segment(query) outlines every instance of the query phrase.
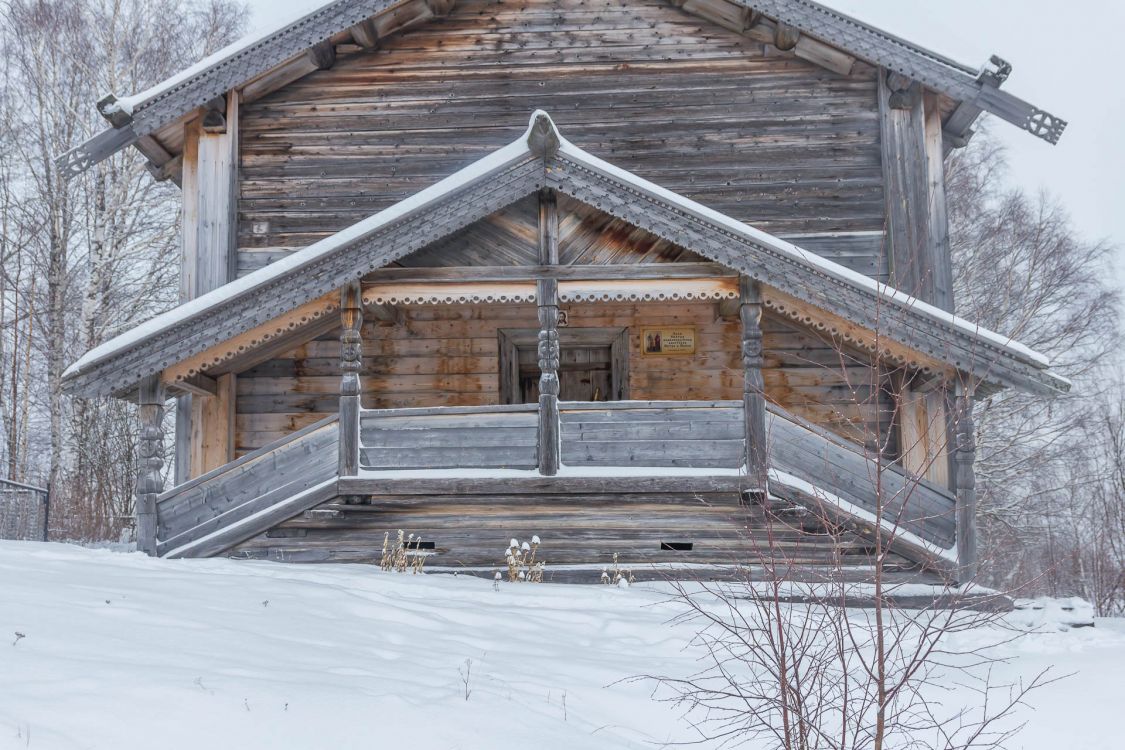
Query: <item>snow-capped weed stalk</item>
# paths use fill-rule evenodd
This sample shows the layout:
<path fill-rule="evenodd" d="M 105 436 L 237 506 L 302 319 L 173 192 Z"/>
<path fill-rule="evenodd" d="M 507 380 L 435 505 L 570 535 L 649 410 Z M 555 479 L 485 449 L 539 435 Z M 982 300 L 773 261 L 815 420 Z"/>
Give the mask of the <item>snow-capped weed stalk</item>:
<path fill-rule="evenodd" d="M 420 535 L 417 540 L 412 532 L 408 537 L 401 528 L 397 533 L 396 541 L 392 544 L 390 543 L 389 532 L 385 532 L 381 553 L 380 568 L 385 571 L 405 572 L 409 569 L 412 573 L 417 574 L 421 572 L 425 562 L 426 555 L 418 549 L 421 539 Z"/>
<path fill-rule="evenodd" d="M 505 553 L 505 559 L 509 582 L 527 582 L 538 583 L 542 582 L 546 565 L 545 561 L 536 559 L 540 543 L 539 535 L 533 535 L 530 542 L 520 542 L 517 538 L 512 538 Z"/>

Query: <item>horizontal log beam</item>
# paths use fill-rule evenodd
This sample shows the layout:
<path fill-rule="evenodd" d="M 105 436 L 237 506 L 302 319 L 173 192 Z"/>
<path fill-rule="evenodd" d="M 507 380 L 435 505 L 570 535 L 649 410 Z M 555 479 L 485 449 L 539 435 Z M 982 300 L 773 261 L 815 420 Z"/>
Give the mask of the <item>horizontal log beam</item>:
<path fill-rule="evenodd" d="M 185 379 L 174 383 L 173 387 L 190 394 L 206 398 L 217 395 L 218 385 L 215 379 L 202 374 L 196 374 Z"/>
<path fill-rule="evenodd" d="M 364 282 L 489 281 L 533 281 L 546 278 L 555 278 L 561 280 L 632 280 L 710 278 L 735 278 L 739 273 L 716 263 L 697 262 L 693 263 L 664 263 L 637 265 L 510 266 L 477 266 L 418 268 L 385 268 L 366 274 Z"/>
<path fill-rule="evenodd" d="M 529 477 L 497 478 L 442 478 L 438 479 L 418 478 L 340 477 L 338 495 L 455 495 L 596 493 L 607 494 L 664 493 L 672 494 L 695 493 L 740 493 L 748 489 L 746 477 L 733 475 L 699 476 L 628 476 L 612 477 L 534 476 L 529 473 Z"/>
<path fill-rule="evenodd" d="M 398 325 L 403 323 L 404 317 L 401 309 L 393 305 L 383 304 L 366 304 L 363 309 L 375 319 L 389 325 Z"/>

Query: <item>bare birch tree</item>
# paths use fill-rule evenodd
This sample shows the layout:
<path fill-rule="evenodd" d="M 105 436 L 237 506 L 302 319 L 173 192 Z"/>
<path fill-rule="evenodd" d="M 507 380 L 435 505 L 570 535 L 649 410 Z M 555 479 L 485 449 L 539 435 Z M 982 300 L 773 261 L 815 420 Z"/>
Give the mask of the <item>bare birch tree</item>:
<path fill-rule="evenodd" d="M 1114 287 L 1110 270 L 1113 248 L 1106 242 L 1085 240 L 1058 204 L 1044 195 L 1031 196 L 1006 184 L 1004 152 L 985 132 L 952 156 L 947 173 L 957 310 L 961 316 L 1010 335 L 1049 357 L 1057 371 L 1075 382 L 1071 394 L 1048 401 L 1009 389 L 978 404 L 976 411 L 978 450 L 977 474 L 983 542 L 1002 563 L 992 569 L 993 583 L 1007 587 L 1039 579 L 1077 550 L 1068 548 L 1075 536 L 1073 527 L 1064 532 L 1061 526 L 1080 518 L 1079 509 L 1100 485 L 1102 471 L 1088 460 L 1103 450 L 1090 441 L 1104 439 L 1104 433 L 1093 434 L 1090 428 L 1099 423 L 1107 401 L 1121 397 L 1108 391 L 1115 377 L 1107 369 L 1121 346 L 1120 291 Z M 1078 593 L 1074 586 L 1053 589 L 1053 593 Z"/>
<path fill-rule="evenodd" d="M 2 131 L 8 156 L 0 165 L 0 208 L 4 231 L 3 316 L 0 320 L 3 408 L 8 474 L 50 483 L 57 519 L 68 521 L 62 535 L 100 538 L 113 535 L 130 511 L 134 433 L 129 406 L 107 400 L 69 403 L 60 390 L 62 371 L 78 354 L 174 303 L 177 273 L 178 216 L 175 186 L 153 181 L 140 155 L 128 149 L 69 182 L 55 165 L 54 158 L 106 126 L 93 105 L 106 92 L 128 93 L 145 89 L 237 37 L 246 23 L 246 10 L 238 0 L 189 3 L 180 0 L 12 0 L 3 7 L 1 43 L 8 72 L 0 95 L 7 104 Z M 28 414 L 21 414 L 19 404 L 28 403 Z"/>

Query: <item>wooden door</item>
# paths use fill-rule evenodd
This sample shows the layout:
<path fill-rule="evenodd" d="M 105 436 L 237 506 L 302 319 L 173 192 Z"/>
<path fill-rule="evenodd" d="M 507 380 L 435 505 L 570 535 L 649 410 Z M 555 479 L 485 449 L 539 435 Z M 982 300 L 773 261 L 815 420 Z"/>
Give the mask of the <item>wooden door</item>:
<path fill-rule="evenodd" d="M 604 401 L 615 400 L 612 388 L 612 354 L 610 346 L 562 346 L 560 356 L 560 401 Z M 523 403 L 538 402 L 540 369 L 536 360 L 536 353 L 521 348 L 519 353 L 520 365 L 520 398 Z"/>
<path fill-rule="evenodd" d="M 567 328 L 560 328 L 560 401 L 620 401 L 629 399 L 628 373 L 629 337 L 627 328 Z M 540 372 L 537 351 L 538 329 L 501 329 L 498 333 L 498 359 L 500 404 L 537 403 Z"/>

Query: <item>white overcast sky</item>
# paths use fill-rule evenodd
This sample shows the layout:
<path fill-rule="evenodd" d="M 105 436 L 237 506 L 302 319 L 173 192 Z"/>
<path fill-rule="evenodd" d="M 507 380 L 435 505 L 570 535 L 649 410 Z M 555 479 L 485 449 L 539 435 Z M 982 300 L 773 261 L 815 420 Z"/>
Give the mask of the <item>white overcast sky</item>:
<path fill-rule="evenodd" d="M 1004 88 L 1070 122 L 1059 144 L 1054 147 L 1006 123 L 995 122 L 992 129 L 1008 147 L 1012 182 L 1030 191 L 1044 190 L 1062 202 L 1088 239 L 1108 239 L 1118 247 L 1118 274 L 1125 285 L 1125 87 L 1120 76 L 1121 29 L 1125 27 L 1125 3 L 1120 0 L 1070 0 L 1062 5 L 1052 0 L 949 0 L 922 2 L 915 0 L 821 0 L 832 7 L 974 67 L 996 53 L 1013 64 L 1013 72 Z M 253 9 L 252 26 L 257 28 L 320 5 L 324 0 L 248 0 Z"/>

